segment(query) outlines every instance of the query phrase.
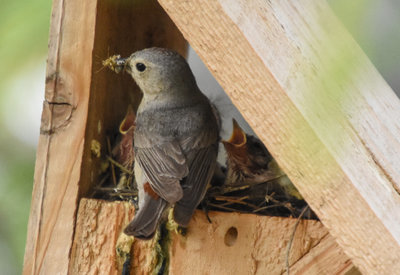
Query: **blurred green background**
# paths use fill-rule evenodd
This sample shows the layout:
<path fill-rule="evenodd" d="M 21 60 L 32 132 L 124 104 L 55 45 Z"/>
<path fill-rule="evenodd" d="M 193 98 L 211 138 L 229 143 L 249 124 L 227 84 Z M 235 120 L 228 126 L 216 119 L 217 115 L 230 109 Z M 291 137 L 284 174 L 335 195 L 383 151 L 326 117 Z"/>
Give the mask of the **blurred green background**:
<path fill-rule="evenodd" d="M 18 0 L 10 1 L 0 0 L 0 135 L 0 266 L 1 274 L 20 274 L 22 269 L 28 217 L 30 205 L 36 147 L 39 135 L 41 110 L 44 93 L 45 67 L 47 44 L 51 10 L 51 1 L 45 0 L 26 1 Z M 329 0 L 330 5 L 370 58 L 387 81 L 396 92 L 400 93 L 400 1 L 396 0 Z"/>
<path fill-rule="evenodd" d="M 49 23 L 51 11 L 51 1 L 47 0 L 24 1 L 20 0 L 9 1 L 5 0 L 0 0 L 0 130 L 0 274 L 21 274 L 31 196 L 36 147 L 38 138 L 42 103 L 44 95 L 45 68 Z"/>

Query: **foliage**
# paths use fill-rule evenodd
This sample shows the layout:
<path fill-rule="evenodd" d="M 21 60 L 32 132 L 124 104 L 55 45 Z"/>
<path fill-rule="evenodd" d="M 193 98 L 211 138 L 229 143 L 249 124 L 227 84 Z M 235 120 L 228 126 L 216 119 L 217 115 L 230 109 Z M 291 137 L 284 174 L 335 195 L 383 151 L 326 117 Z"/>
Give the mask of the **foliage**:
<path fill-rule="evenodd" d="M 0 269 L 3 274 L 20 274 L 22 269 L 24 251 L 33 179 L 35 148 L 18 140 L 6 127 L 3 116 L 8 115 L 14 116 L 16 114 L 22 116 L 26 115 L 23 110 L 15 110 L 14 114 L 3 114 L 0 118 L 0 218 Z M 1 40 L 0 55 L 2 66 L 0 66 L 0 104 L 7 98 L 7 86 L 28 63 L 33 63 L 43 59 L 47 50 L 48 31 L 50 18 L 51 1 L 45 0 L 26 1 L 18 0 L 11 1 L 0 0 L 0 36 Z M 31 87 L 25 87 L 28 91 Z"/>

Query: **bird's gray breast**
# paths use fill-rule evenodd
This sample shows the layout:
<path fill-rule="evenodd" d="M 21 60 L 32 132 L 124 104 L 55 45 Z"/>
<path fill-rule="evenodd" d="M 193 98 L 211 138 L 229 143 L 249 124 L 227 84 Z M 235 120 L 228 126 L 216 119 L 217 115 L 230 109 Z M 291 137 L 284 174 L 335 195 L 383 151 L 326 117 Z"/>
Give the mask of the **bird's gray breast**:
<path fill-rule="evenodd" d="M 217 140 L 218 131 L 217 129 L 215 117 L 212 115 L 212 111 L 210 105 L 200 103 L 192 106 L 178 106 L 166 108 L 162 108 L 157 110 L 145 110 L 138 114 L 136 121 L 135 138 L 135 147 L 147 148 L 156 145 L 178 140 L 181 141 L 204 138 Z"/>

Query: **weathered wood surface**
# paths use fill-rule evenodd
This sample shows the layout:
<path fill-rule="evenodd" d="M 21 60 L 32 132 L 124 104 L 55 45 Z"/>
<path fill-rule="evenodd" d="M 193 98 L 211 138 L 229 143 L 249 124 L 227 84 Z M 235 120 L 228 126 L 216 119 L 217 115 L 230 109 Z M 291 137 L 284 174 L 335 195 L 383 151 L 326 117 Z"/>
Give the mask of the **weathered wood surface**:
<path fill-rule="evenodd" d="M 24 274 L 66 274 L 68 269 L 69 257 L 73 236 L 79 182 L 89 96 L 91 72 L 91 55 L 93 47 L 96 1 L 54 1 L 53 8 L 49 42 L 49 50 L 46 80 L 45 100 L 43 106 L 41 130 L 37 152 L 33 191 L 24 262 Z"/>
<path fill-rule="evenodd" d="M 109 203 L 99 200 L 92 200 L 82 199 L 79 208 L 77 216 L 76 231 L 74 237 L 74 241 L 71 254 L 70 269 L 70 274 L 118 274 L 117 271 L 121 272 L 116 255 L 116 245 L 119 237 L 125 226 L 133 216 L 134 210 L 128 203 L 123 203 L 117 202 L 113 203 Z"/>
<path fill-rule="evenodd" d="M 171 239 L 169 245 L 169 274 L 282 274 L 285 270 L 286 250 L 296 219 L 275 217 L 269 217 L 235 213 L 210 212 L 211 224 L 207 221 L 203 212 L 197 211 L 189 226 L 189 230 L 186 238 L 171 232 Z M 128 203 L 99 201 L 82 198 L 78 213 L 76 231 L 71 257 L 70 271 L 74 274 L 121 274 L 121 266 L 117 264 L 116 248 L 117 240 L 124 227 L 132 217 L 133 209 Z M 345 274 L 353 265 L 320 222 L 308 220 L 302 220 L 297 228 L 290 254 L 290 274 Z M 135 240 L 132 249 L 131 274 L 149 274 L 157 263 L 157 259 L 153 241 L 141 241 Z M 231 227 L 236 229 L 237 235 L 227 233 Z"/>
<path fill-rule="evenodd" d="M 107 1 L 54 0 L 50 33 L 45 98 L 43 109 L 41 131 L 37 153 L 34 184 L 24 263 L 24 274 L 67 274 L 79 199 L 87 194 L 91 186 L 98 183 L 101 160 L 90 152 L 92 140 L 100 141 L 102 155 L 107 155 L 106 136 L 116 131 L 126 111 L 128 104 L 138 105 L 139 94 L 132 79 L 114 73 L 102 67 L 101 61 L 114 54 L 128 55 L 138 49 L 154 46 L 170 47 L 184 54 L 187 48 L 187 43 L 171 21 L 155 0 L 149 1 L 127 1 L 123 0 Z"/>
<path fill-rule="evenodd" d="M 87 199 L 82 199 L 79 208 L 77 217 L 76 232 L 72 249 L 71 254 L 70 266 L 69 270 L 70 274 L 121 274 L 123 267 L 124 258 L 117 254 L 116 249 L 125 245 L 131 248 L 132 257 L 131 266 L 131 274 L 151 274 L 152 261 L 154 241 L 143 242 L 141 241 L 135 241 L 133 246 L 129 241 L 131 237 L 125 236 L 120 237 L 123 230 L 133 217 L 134 211 L 134 207 L 130 204 L 126 202 L 108 202 L 99 200 Z M 125 240 L 120 240 L 125 237 Z"/>
<path fill-rule="evenodd" d="M 189 1 L 185 0 L 158 0 L 162 5 L 194 49 L 216 78 L 253 129 L 265 144 L 340 245 L 362 272 L 368 274 L 396 274 L 400 269 L 400 146 L 400 101 L 334 15 L 325 1 L 319 0 L 290 1 L 236 0 Z"/>
<path fill-rule="evenodd" d="M 191 222 L 187 238 L 178 237 L 172 241 L 170 248 L 170 274 L 282 274 L 286 272 L 286 253 L 289 240 L 293 230 L 296 219 L 277 217 L 270 217 L 248 214 L 213 212 L 209 213 L 213 224 L 209 223 L 202 212 L 198 211 Z M 302 220 L 297 228 L 289 255 L 290 274 L 344 274 L 347 269 L 353 266 L 347 255 L 339 248 L 324 226 L 319 222 L 311 220 Z M 235 228 L 237 232 L 237 239 L 232 236 L 227 240 L 230 228 Z"/>
<path fill-rule="evenodd" d="M 338 274 L 355 275 L 361 274 L 348 257 L 338 245 L 330 234 L 326 234 L 315 247 L 312 248 L 307 254 L 292 265 L 290 269 L 290 274 Z"/>

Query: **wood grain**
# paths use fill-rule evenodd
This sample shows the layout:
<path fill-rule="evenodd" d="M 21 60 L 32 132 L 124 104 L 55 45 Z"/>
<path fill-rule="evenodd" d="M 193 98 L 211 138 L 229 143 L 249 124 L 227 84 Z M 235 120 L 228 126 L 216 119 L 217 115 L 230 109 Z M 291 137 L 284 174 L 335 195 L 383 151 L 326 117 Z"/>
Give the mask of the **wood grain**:
<path fill-rule="evenodd" d="M 122 269 L 122 265 L 118 264 L 116 250 L 118 239 L 124 228 L 133 217 L 134 209 L 128 202 L 117 202 L 111 203 L 106 201 L 82 199 L 78 209 L 76 228 L 76 233 L 74 237 L 74 241 L 71 253 L 70 268 L 69 270 L 70 274 L 121 274 Z"/>
<path fill-rule="evenodd" d="M 203 212 L 197 211 L 189 226 L 189 232 L 186 238 L 174 235 L 170 248 L 170 274 L 283 274 L 286 270 L 286 252 L 288 243 L 297 219 L 260 216 L 249 214 L 210 212 L 212 224 L 208 223 Z M 302 220 L 297 228 L 289 258 L 290 267 L 290 274 L 343 274 L 348 267 L 353 265 L 349 259 L 336 244 L 334 240 L 329 234 L 327 230 L 320 222 L 309 220 Z M 238 236 L 227 242 L 226 236 L 231 228 L 235 228 Z M 325 249 L 326 245 L 332 249 Z M 304 273 L 304 269 L 310 273 Z"/>
<path fill-rule="evenodd" d="M 190 223 L 186 238 L 171 231 L 168 250 L 169 254 L 169 274 L 282 274 L 286 269 L 285 261 L 287 245 L 297 219 L 259 216 L 249 214 L 210 212 L 211 224 L 207 221 L 202 211 L 197 211 Z M 116 248 L 117 240 L 124 227 L 132 217 L 133 209 L 128 203 L 99 201 L 91 199 L 82 199 L 79 207 L 74 245 L 72 250 L 70 271 L 74 274 L 121 274 L 121 267 L 117 265 Z M 344 274 L 354 266 L 320 222 L 309 220 L 302 220 L 297 228 L 290 256 L 291 274 Z M 157 262 L 155 246 L 155 240 L 147 241 L 135 240 L 132 249 L 131 274 L 151 274 Z M 231 228 L 235 228 L 238 234 L 227 238 L 228 232 Z"/>
<path fill-rule="evenodd" d="M 93 48 L 96 1 L 54 1 L 53 6 L 49 43 L 49 51 L 46 81 L 45 99 L 42 116 L 41 133 L 37 153 L 31 209 L 29 220 L 23 274 L 66 274 L 68 269 L 69 255 L 72 243 L 80 173 L 89 96 L 91 71 L 91 55 Z"/>
<path fill-rule="evenodd" d="M 153 46 L 159 46 L 173 48 L 185 55 L 187 47 L 187 43 L 169 18 L 156 1 L 126 1 L 122 0 L 110 1 L 102 1 L 54 0 L 49 41 L 49 50 L 46 77 L 46 87 L 37 157 L 24 263 L 24 274 L 67 274 L 74 235 L 76 215 L 80 198 L 87 195 L 91 187 L 98 183 L 101 159 L 91 154 L 90 145 L 93 140 L 100 141 L 102 157 L 107 154 L 106 137 L 116 132 L 129 104 L 137 105 L 140 98 L 138 91 L 132 79 L 126 75 L 118 75 L 102 67 L 101 61 L 113 54 L 128 55 L 138 49 Z"/>
<path fill-rule="evenodd" d="M 309 252 L 297 261 L 292 264 L 290 270 L 290 274 L 294 274 L 298 275 L 303 274 L 305 275 L 310 274 L 338 274 L 355 275 L 361 274 L 351 261 L 335 241 L 331 235 L 327 234 L 320 241 L 317 245 L 311 248 Z"/>
<path fill-rule="evenodd" d="M 262 140 L 339 244 L 364 274 L 396 274 L 400 267 L 400 195 L 400 101 L 332 12 L 326 2 L 321 0 L 285 1 L 240 0 L 187 1 L 158 0 L 216 78 L 253 129 Z"/>

